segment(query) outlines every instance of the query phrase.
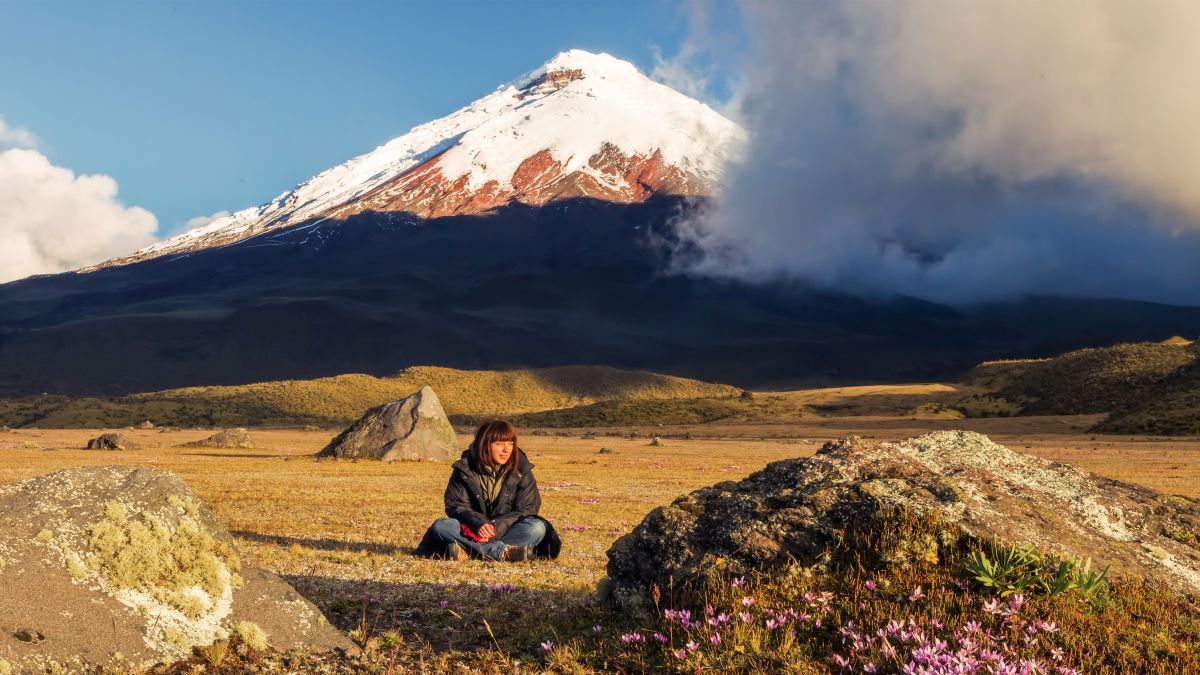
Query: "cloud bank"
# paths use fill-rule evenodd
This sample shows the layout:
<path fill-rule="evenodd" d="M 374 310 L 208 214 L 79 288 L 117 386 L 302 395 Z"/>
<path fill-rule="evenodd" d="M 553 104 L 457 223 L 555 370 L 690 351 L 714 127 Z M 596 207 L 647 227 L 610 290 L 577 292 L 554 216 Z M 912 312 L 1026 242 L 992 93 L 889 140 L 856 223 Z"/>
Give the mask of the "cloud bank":
<path fill-rule="evenodd" d="M 0 150 L 8 148 L 31 148 L 36 147 L 38 141 L 35 135 L 25 128 L 10 126 L 3 117 L 0 117 Z"/>
<path fill-rule="evenodd" d="M 117 182 L 105 175 L 77 176 L 71 170 L 53 165 L 44 155 L 33 149 L 17 148 L 5 150 L 0 145 L 0 283 L 32 275 L 67 271 L 129 253 L 154 241 L 157 221 L 154 215 L 142 208 L 125 206 L 117 198 Z M 0 143 L 11 145 L 36 142 L 31 133 L 0 124 Z"/>
<path fill-rule="evenodd" d="M 747 3 L 741 7 L 751 46 L 740 73 L 731 113 L 753 133 L 746 161 L 732 169 L 716 208 L 680 227 L 703 253 L 690 270 L 751 278 L 788 277 L 865 293 L 896 292 L 945 301 L 967 302 L 1035 293 L 1130 297 L 1191 304 L 1200 298 L 1200 126 L 1200 42 L 1195 39 L 1200 3 L 1166 0 L 1148 5 L 1104 0 L 977 0 L 963 3 L 911 0 L 904 2 L 802 3 Z"/>

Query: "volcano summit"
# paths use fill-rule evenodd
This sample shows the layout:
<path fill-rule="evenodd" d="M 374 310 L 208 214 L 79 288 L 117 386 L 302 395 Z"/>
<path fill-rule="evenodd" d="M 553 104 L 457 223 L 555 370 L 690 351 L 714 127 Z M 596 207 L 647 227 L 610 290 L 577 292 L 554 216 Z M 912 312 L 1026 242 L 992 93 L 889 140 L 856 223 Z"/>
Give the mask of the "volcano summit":
<path fill-rule="evenodd" d="M 365 212 L 402 212 L 425 218 L 480 213 L 512 203 L 540 206 L 557 199 L 590 198 L 619 203 L 642 202 L 654 195 L 706 195 L 715 189 L 723 165 L 747 140 L 744 131 L 714 110 L 642 75 L 633 65 L 607 55 L 574 50 L 558 54 L 541 67 L 444 118 L 426 123 L 374 150 L 324 172 L 259 207 L 243 210 L 181 235 L 90 269 L 135 262 L 227 244 L 305 223 L 316 224 Z"/>

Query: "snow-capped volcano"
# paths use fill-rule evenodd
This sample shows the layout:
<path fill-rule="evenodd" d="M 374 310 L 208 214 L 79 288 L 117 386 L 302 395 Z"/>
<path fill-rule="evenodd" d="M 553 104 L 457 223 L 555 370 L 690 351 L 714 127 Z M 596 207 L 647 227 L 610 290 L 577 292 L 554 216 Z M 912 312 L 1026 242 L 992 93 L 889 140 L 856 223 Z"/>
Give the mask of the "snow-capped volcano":
<path fill-rule="evenodd" d="M 558 198 L 587 197 L 626 203 L 642 201 L 654 194 L 706 194 L 713 190 L 725 163 L 744 145 L 744 130 L 709 107 L 644 76 L 632 64 L 607 55 L 573 50 L 559 54 L 536 70 L 445 117 L 420 126 L 374 150 L 324 172 L 259 207 L 244 210 L 123 257 L 95 266 L 104 267 L 233 243 L 267 232 L 321 219 L 341 219 L 363 211 L 404 211 L 423 218 L 480 212 L 512 202 L 540 205 Z"/>

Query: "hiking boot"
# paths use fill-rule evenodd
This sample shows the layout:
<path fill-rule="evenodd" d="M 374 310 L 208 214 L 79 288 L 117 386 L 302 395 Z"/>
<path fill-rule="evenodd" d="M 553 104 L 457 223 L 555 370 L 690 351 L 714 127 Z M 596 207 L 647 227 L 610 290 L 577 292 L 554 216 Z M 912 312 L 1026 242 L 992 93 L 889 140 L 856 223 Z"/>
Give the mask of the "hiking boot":
<path fill-rule="evenodd" d="M 444 560 L 461 561 L 465 561 L 469 559 L 469 553 L 461 546 L 456 542 L 450 542 L 446 544 L 444 555 Z"/>
<path fill-rule="evenodd" d="M 519 546 L 509 545 L 504 548 L 502 555 L 501 560 L 505 562 L 517 562 L 533 560 L 534 556 L 533 549 L 528 546 Z"/>

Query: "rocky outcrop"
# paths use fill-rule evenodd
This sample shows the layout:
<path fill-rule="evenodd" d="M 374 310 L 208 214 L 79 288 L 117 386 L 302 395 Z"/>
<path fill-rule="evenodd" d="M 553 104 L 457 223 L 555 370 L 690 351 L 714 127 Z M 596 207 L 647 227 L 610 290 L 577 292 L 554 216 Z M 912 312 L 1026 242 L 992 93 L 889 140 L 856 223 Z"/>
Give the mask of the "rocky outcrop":
<path fill-rule="evenodd" d="M 184 447 L 230 449 L 250 449 L 254 447 L 247 428 L 236 428 L 223 430 L 205 439 L 186 443 Z"/>
<path fill-rule="evenodd" d="M 703 488 L 654 510 L 609 549 L 608 573 L 616 602 L 635 610 L 656 585 L 660 593 L 687 588 L 711 574 L 754 574 L 792 563 L 821 567 L 846 559 L 870 565 L 905 565 L 917 560 L 935 561 L 948 550 L 976 538 L 994 538 L 1013 544 L 1032 544 L 1045 551 L 1111 565 L 1113 573 L 1161 580 L 1185 592 L 1200 593 L 1200 505 L 1188 499 L 1162 495 L 1150 489 L 1096 476 L 1071 466 L 1017 453 L 973 432 L 941 431 L 898 443 L 865 442 L 856 437 L 828 443 L 814 457 L 775 462 L 739 482 L 726 482 Z M 929 527 L 908 537 L 896 525 L 913 515 Z M 846 542 L 871 542 L 869 551 Z"/>
<path fill-rule="evenodd" d="M 455 433 L 435 392 L 427 385 L 417 392 L 405 398 L 371 409 L 360 419 L 337 436 L 319 453 L 319 457 L 380 459 L 385 461 L 408 460 L 441 460 L 456 459 L 460 454 Z"/>
<path fill-rule="evenodd" d="M 583 79 L 586 75 L 581 68 L 567 69 L 560 69 L 550 70 L 533 79 L 514 96 L 521 101 L 531 96 L 543 96 L 561 89 L 572 81 Z"/>
<path fill-rule="evenodd" d="M 351 203 L 339 207 L 331 212 L 331 217 L 341 219 L 366 211 L 387 212 L 405 212 L 425 219 L 483 212 L 515 202 L 539 207 L 555 200 L 583 197 L 623 203 L 642 202 L 657 194 L 698 195 L 712 191 L 708 182 L 666 162 L 660 151 L 647 155 L 627 154 L 614 144 L 606 143 L 588 159 L 588 170 L 565 172 L 563 163 L 555 159 L 549 149 L 544 149 L 529 156 L 521 162 L 505 186 L 497 181 L 488 181 L 475 188 L 470 187 L 468 174 L 449 180 L 441 170 L 438 155 L 372 190 Z"/>
<path fill-rule="evenodd" d="M 327 624 L 320 612 L 275 575 L 245 566 L 227 532 L 184 483 L 171 474 L 150 468 L 114 467 L 70 469 L 0 487 L 0 651 L 0 655 L 22 672 L 89 672 L 121 662 L 125 670 L 188 656 L 195 645 L 206 645 L 227 636 L 235 621 L 250 621 L 264 629 L 273 648 L 354 649 L 348 639 Z"/>
<path fill-rule="evenodd" d="M 118 450 L 135 449 L 139 447 L 137 443 L 117 433 L 107 433 L 89 440 L 86 447 L 88 449 L 103 450 Z"/>

